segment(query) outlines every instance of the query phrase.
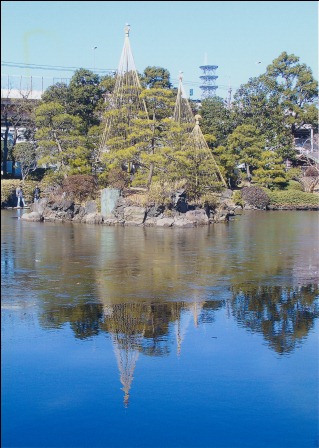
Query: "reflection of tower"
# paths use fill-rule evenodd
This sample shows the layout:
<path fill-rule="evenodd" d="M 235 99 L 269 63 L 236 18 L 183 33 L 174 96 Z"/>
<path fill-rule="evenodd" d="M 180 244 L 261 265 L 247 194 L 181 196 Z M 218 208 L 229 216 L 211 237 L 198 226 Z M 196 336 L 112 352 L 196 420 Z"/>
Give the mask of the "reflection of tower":
<path fill-rule="evenodd" d="M 218 86 L 215 85 L 215 82 L 218 77 L 215 73 L 215 72 L 218 67 L 219 66 L 213 65 L 204 65 L 199 67 L 201 68 L 203 74 L 200 76 L 200 80 L 201 78 L 203 84 L 199 87 L 202 91 L 202 99 L 210 98 L 210 97 L 214 96 L 218 87 Z"/>

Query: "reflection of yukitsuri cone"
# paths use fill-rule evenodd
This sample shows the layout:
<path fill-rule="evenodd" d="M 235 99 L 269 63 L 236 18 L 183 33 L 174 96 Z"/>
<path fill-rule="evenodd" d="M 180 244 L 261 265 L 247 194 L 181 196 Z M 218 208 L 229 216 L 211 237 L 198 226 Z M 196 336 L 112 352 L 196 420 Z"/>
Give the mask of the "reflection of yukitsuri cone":
<path fill-rule="evenodd" d="M 114 349 L 117 360 L 118 366 L 120 373 L 120 380 L 123 386 L 122 390 L 124 391 L 124 406 L 127 407 L 129 403 L 129 393 L 133 379 L 133 375 L 138 357 L 139 356 L 139 352 L 134 344 L 132 344 L 130 340 L 130 335 L 125 337 L 126 341 L 122 340 L 120 344 L 118 338 L 113 338 Z"/>
<path fill-rule="evenodd" d="M 183 309 L 179 317 L 176 321 L 175 324 L 175 329 L 177 345 L 177 356 L 179 357 L 181 353 L 181 349 L 182 343 L 184 339 L 191 319 L 191 314 L 187 309 Z"/>
<path fill-rule="evenodd" d="M 201 302 L 196 301 L 192 303 L 192 310 L 194 322 L 194 326 L 197 328 L 198 327 L 198 323 L 201 312 L 205 303 L 205 301 L 199 301 Z"/>
<path fill-rule="evenodd" d="M 107 305 L 109 314 L 107 318 L 108 322 L 109 331 L 112 337 L 113 344 L 118 366 L 120 373 L 120 380 L 123 386 L 124 396 L 124 406 L 127 407 L 129 402 L 129 393 L 133 379 L 134 372 L 139 353 L 139 349 L 142 344 L 145 328 L 145 322 L 141 316 L 145 316 L 145 304 L 124 304 Z M 112 312 L 108 309 L 112 307 Z"/>
<path fill-rule="evenodd" d="M 103 307 L 104 316 L 106 317 L 107 316 L 112 316 L 113 312 L 113 310 L 112 305 L 106 304 L 104 304 Z"/>
<path fill-rule="evenodd" d="M 173 117 L 175 122 L 176 122 L 180 125 L 184 124 L 186 128 L 186 131 L 191 132 L 195 124 L 195 119 L 190 105 L 185 93 L 182 82 L 183 76 L 182 72 L 180 72 L 179 79 L 179 83 L 176 101 L 175 104 L 174 113 Z"/>
<path fill-rule="evenodd" d="M 141 89 L 142 90 L 132 53 L 129 38 L 130 27 L 127 23 L 124 30 L 125 34 L 124 44 L 119 63 L 114 90 L 113 92 L 111 101 L 112 109 L 117 110 L 121 109 L 124 105 L 126 108 L 126 121 L 128 123 L 142 112 L 144 117 L 148 118 L 147 108 L 144 100 L 140 98 Z M 100 154 L 108 150 L 107 145 L 107 140 L 115 135 L 118 130 L 111 115 L 106 121 L 103 133 L 101 137 L 99 148 L 100 148 Z"/>

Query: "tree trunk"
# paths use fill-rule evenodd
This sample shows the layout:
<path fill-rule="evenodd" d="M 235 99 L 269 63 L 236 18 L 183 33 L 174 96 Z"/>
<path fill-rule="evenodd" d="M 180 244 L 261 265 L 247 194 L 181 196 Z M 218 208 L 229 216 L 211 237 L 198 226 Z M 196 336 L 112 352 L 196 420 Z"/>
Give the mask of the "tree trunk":
<path fill-rule="evenodd" d="M 249 164 L 246 163 L 246 171 L 247 177 L 249 184 L 250 184 L 252 176 L 251 175 L 250 171 Z"/>
<path fill-rule="evenodd" d="M 153 174 L 154 170 L 154 164 L 155 163 L 151 162 L 150 167 L 149 174 L 147 182 L 147 186 L 148 190 L 151 184 Z"/>

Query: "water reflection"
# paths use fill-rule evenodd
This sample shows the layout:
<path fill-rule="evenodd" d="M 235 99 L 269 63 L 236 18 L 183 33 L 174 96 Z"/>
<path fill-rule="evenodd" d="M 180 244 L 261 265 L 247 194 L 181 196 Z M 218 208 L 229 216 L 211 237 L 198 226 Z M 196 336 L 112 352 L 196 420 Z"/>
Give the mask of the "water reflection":
<path fill-rule="evenodd" d="M 200 229 L 109 228 L 105 227 L 31 223 L 7 219 L 2 220 L 2 307 L 8 309 L 31 306 L 36 310 L 42 328 L 62 330 L 69 326 L 75 338 L 81 340 L 106 335 L 112 342 L 124 395 L 124 403 L 127 407 L 135 369 L 140 354 L 153 357 L 182 356 L 184 343 L 190 328 L 214 324 L 217 313 L 226 310 L 226 315 L 246 331 L 261 334 L 269 349 L 279 355 L 289 355 L 301 345 L 311 330 L 319 314 L 318 301 L 318 262 L 317 215 L 305 212 L 282 214 L 267 212 L 244 216 L 229 225 L 218 225 Z"/>
<path fill-rule="evenodd" d="M 302 343 L 313 327 L 315 319 L 319 317 L 318 287 L 312 285 L 296 287 L 264 286 L 252 287 L 246 285 L 231 288 L 232 297 L 213 301 L 173 302 L 154 302 L 150 301 L 122 303 L 86 303 L 64 306 L 48 303 L 44 305 L 40 317 L 42 328 L 61 328 L 68 323 L 76 338 L 85 339 L 104 333 L 111 337 L 124 393 L 124 406 L 128 405 L 135 367 L 140 353 L 149 356 L 171 356 L 173 346 L 175 355 L 180 356 L 184 339 L 191 322 L 195 327 L 214 322 L 216 312 L 222 308 L 228 309 L 229 317 L 233 316 L 240 326 L 252 332 L 261 333 L 269 347 L 280 355 L 289 354 Z"/>
<path fill-rule="evenodd" d="M 318 291 L 318 286 L 313 285 L 283 288 L 278 286 L 261 286 L 253 287 L 245 285 L 239 287 L 233 287 L 232 292 L 233 296 L 231 304 L 231 311 L 236 320 L 245 328 L 253 332 L 258 332 L 262 333 L 270 348 L 281 354 L 286 354 L 291 352 L 298 347 L 313 327 L 314 321 L 319 315 Z"/>

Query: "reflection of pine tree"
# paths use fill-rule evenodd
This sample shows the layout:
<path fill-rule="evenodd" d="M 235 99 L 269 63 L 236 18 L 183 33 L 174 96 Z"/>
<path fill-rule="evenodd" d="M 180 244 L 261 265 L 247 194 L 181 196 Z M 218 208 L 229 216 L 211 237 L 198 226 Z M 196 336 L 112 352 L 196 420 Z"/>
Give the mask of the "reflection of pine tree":
<path fill-rule="evenodd" d="M 180 313 L 184 303 L 178 302 L 173 302 L 171 303 L 158 303 L 150 305 L 150 313 L 147 327 L 144 334 L 144 338 L 142 350 L 143 354 L 154 356 L 161 356 L 168 355 L 170 352 L 169 340 L 170 334 L 170 325 L 176 318 L 176 316 L 180 317 Z"/>
<path fill-rule="evenodd" d="M 271 347 L 280 354 L 289 353 L 293 351 L 302 341 L 308 334 L 313 325 L 315 318 L 319 317 L 319 311 L 318 296 L 319 290 L 318 286 L 311 285 L 299 287 L 263 286 L 252 287 L 246 286 L 232 287 L 233 297 L 231 304 L 232 313 L 240 324 L 253 331 L 261 332 Z"/>
<path fill-rule="evenodd" d="M 69 323 L 71 328 L 73 331 L 76 338 L 85 339 L 99 334 L 101 325 L 103 321 L 103 308 L 101 304 L 87 303 L 81 303 L 74 305 L 61 304 L 58 307 L 56 303 L 51 304 L 47 304 L 44 312 L 40 317 L 41 325 L 45 328 L 61 328 L 65 323 Z"/>

